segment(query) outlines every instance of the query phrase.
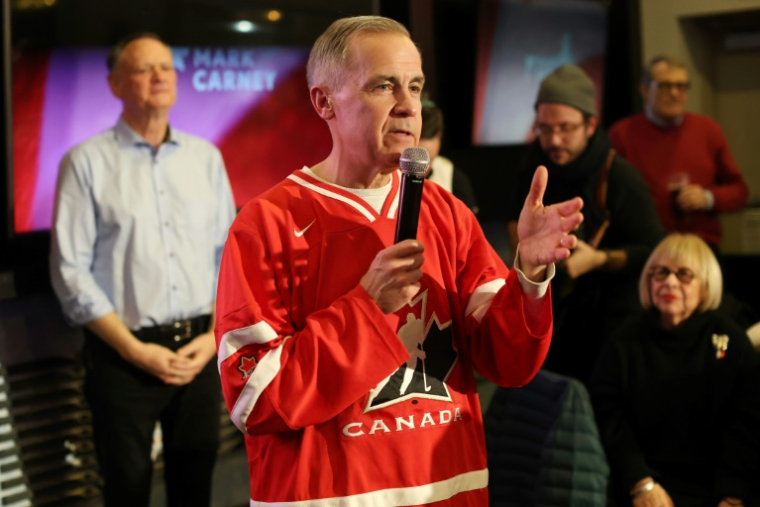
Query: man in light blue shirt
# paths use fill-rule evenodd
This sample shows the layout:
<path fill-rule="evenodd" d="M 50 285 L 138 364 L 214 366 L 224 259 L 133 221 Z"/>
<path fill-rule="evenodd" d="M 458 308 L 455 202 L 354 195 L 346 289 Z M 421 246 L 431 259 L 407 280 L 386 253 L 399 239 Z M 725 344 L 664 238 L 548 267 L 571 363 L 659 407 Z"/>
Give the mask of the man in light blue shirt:
<path fill-rule="evenodd" d="M 210 482 L 218 443 L 220 388 L 215 366 L 214 307 L 219 260 L 227 232 L 236 211 L 220 151 L 208 142 L 169 127 L 168 114 L 176 99 L 176 74 L 173 67 L 171 50 L 154 34 L 138 34 L 118 43 L 108 56 L 109 86 L 124 108 L 116 126 L 74 147 L 62 160 L 57 189 L 50 261 L 53 286 L 69 322 L 85 326 L 86 395 L 93 412 L 94 436 L 104 482 L 105 505 L 149 505 L 152 464 L 150 453 L 155 422 L 161 421 L 169 505 L 209 505 Z"/>

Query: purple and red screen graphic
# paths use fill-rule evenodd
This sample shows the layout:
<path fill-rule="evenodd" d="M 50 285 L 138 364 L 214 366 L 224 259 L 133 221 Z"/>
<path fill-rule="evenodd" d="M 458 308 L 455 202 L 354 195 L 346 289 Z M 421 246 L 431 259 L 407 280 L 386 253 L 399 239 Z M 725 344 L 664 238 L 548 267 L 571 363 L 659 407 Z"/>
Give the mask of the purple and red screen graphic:
<path fill-rule="evenodd" d="M 170 114 L 170 125 L 215 143 L 222 152 L 238 208 L 300 167 L 314 164 L 327 156 L 331 148 L 330 132 L 311 104 L 304 74 L 309 48 L 275 47 L 241 48 L 175 47 L 173 51 L 178 80 L 178 100 Z M 111 93 L 107 83 L 106 48 L 62 48 L 43 51 L 24 51 L 13 55 L 13 164 L 14 228 L 16 233 L 48 229 L 51 223 L 58 167 L 63 155 L 73 146 L 114 125 L 121 113 L 121 104 Z"/>
<path fill-rule="evenodd" d="M 597 94 L 597 110 L 601 115 L 601 105 L 606 37 L 607 10 L 602 3 L 579 0 L 533 0 L 529 3 L 522 0 L 481 0 L 472 143 L 476 146 L 522 144 L 533 140 L 534 103 L 541 81 L 554 70 L 564 64 L 575 64 L 582 68 L 595 83 Z"/>

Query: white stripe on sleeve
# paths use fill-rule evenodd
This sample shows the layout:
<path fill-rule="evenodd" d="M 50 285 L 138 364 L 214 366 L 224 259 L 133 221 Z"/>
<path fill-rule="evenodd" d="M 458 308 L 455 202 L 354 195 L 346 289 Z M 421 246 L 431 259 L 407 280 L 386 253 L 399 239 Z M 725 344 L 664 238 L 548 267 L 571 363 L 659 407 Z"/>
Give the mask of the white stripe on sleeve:
<path fill-rule="evenodd" d="M 486 283 L 476 288 L 472 294 L 465 310 L 465 316 L 472 314 L 479 323 L 490 306 L 491 302 L 495 295 L 506 283 L 504 279 L 500 278 Z"/>
<path fill-rule="evenodd" d="M 280 370 L 281 364 L 281 357 L 284 343 L 292 337 L 287 336 L 279 346 L 268 351 L 258 362 L 253 372 L 244 387 L 230 412 L 230 416 L 232 421 L 243 433 L 247 434 L 246 422 L 263 390 L 268 386 Z"/>
<path fill-rule="evenodd" d="M 221 374 L 221 366 L 224 361 L 235 354 L 238 350 L 244 346 L 252 344 L 264 344 L 277 338 L 278 334 L 268 323 L 262 321 L 251 326 L 230 331 L 224 334 L 220 341 L 218 353 L 218 367 Z"/>

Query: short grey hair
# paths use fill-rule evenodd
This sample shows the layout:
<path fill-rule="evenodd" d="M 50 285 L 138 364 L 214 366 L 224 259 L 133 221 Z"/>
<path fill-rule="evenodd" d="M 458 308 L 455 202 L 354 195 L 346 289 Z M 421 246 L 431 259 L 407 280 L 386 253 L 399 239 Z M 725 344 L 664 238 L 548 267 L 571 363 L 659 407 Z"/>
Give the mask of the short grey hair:
<path fill-rule="evenodd" d="M 652 71 L 653 67 L 661 63 L 665 63 L 670 68 L 678 68 L 687 70 L 686 65 L 679 60 L 673 57 L 667 55 L 661 54 L 650 60 L 647 66 L 642 69 L 641 82 L 642 85 L 648 88 L 651 84 L 653 80 L 652 75 Z"/>
<path fill-rule="evenodd" d="M 114 71 L 126 47 L 133 41 L 141 39 L 151 39 L 160 43 L 171 51 L 170 46 L 158 35 L 152 32 L 138 32 L 130 35 L 122 39 L 113 46 L 109 51 L 106 61 L 107 68 L 110 74 Z"/>
<path fill-rule="evenodd" d="M 651 270 L 653 266 L 664 263 L 671 262 L 690 269 L 695 273 L 696 277 L 695 281 L 701 284 L 701 299 L 699 307 L 701 311 L 716 309 L 720 305 L 723 288 L 723 281 L 721 269 L 714 254 L 708 245 L 699 237 L 693 234 L 671 233 L 658 244 L 650 255 L 642 272 L 639 282 L 639 295 L 642 306 L 647 310 L 652 306 L 651 297 Z"/>
<path fill-rule="evenodd" d="M 313 45 L 307 64 L 307 82 L 310 89 L 316 85 L 324 84 L 337 91 L 341 85 L 349 45 L 352 37 L 362 33 L 398 33 L 411 39 L 409 32 L 401 23 L 388 18 L 377 16 L 357 16 L 340 19 L 332 23 Z"/>

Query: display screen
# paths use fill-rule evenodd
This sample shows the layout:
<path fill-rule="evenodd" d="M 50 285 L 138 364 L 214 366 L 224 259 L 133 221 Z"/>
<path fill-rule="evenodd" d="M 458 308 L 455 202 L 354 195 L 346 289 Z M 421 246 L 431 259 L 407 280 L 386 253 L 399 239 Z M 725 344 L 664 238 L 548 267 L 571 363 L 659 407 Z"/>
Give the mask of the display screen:
<path fill-rule="evenodd" d="M 309 48 L 270 47 L 173 47 L 173 53 L 178 79 L 178 99 L 170 114 L 170 126 L 206 139 L 221 149 L 238 207 L 280 181 L 295 169 L 318 162 L 330 153 L 331 141 L 328 128 L 311 106 L 305 75 Z M 20 233 L 49 229 L 51 223 L 57 174 L 61 159 L 71 147 L 116 124 L 121 111 L 121 103 L 112 95 L 107 83 L 106 58 L 108 47 L 69 47 L 40 51 L 14 51 L 12 65 L 13 151 L 13 193 L 14 231 Z"/>
<path fill-rule="evenodd" d="M 597 86 L 597 107 L 600 114 L 603 87 L 604 57 L 606 38 L 606 10 L 602 2 L 590 0 L 482 0 L 480 14 L 473 133 L 473 144 L 477 146 L 519 144 L 531 141 L 535 99 L 541 81 L 556 68 L 565 64 L 576 64 L 585 70 Z"/>

